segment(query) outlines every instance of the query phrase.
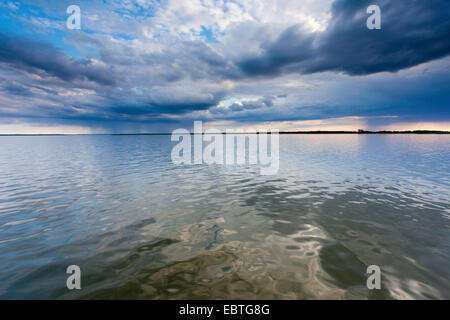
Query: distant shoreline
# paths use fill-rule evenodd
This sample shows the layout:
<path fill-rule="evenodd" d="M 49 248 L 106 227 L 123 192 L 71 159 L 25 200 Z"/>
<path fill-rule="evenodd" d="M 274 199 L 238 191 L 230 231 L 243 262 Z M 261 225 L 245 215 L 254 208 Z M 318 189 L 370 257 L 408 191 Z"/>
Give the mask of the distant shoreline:
<path fill-rule="evenodd" d="M 355 134 L 359 135 L 363 134 L 450 134 L 450 131 L 423 130 L 403 131 L 388 131 L 384 130 L 382 131 L 280 131 L 279 134 Z M 172 133 L 120 133 L 116 134 L 0 134 L 0 136 L 92 136 L 155 136 L 159 136 L 172 135 Z M 231 133 L 234 134 L 260 134 L 257 132 L 245 132 L 243 133 Z M 192 135 L 198 134 L 200 133 L 189 133 Z M 222 134 L 228 134 L 223 132 Z M 266 132 L 269 134 L 271 132 Z"/>

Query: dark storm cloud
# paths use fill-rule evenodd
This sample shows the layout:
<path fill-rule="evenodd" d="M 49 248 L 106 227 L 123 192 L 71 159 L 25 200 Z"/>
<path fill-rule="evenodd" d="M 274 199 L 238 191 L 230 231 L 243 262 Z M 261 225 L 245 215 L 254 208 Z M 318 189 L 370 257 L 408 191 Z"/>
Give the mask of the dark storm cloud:
<path fill-rule="evenodd" d="M 333 71 L 342 72 L 352 75 L 365 75 L 384 71 L 393 72 L 446 56 L 450 54 L 450 1 L 443 0 L 394 1 L 382 0 L 377 1 L 369 0 L 337 0 L 332 7 L 332 18 L 325 32 L 312 34 L 302 31 L 301 26 L 290 26 L 273 42 L 261 44 L 262 53 L 258 56 L 242 59 L 237 63 L 248 76 L 269 75 L 297 72 L 307 74 L 325 71 Z M 381 10 L 382 30 L 369 30 L 366 26 L 366 21 L 369 16 L 366 12 L 367 7 L 372 4 L 380 5 Z"/>
<path fill-rule="evenodd" d="M 76 60 L 61 52 L 51 44 L 36 41 L 26 38 L 15 36 L 17 37 L 11 37 L 0 33 L 0 61 L 8 64 L 16 68 L 44 75 L 54 76 L 64 81 L 83 80 L 88 80 L 103 85 L 115 85 L 115 81 L 112 68 L 96 66 L 90 59 L 82 59 Z"/>
<path fill-rule="evenodd" d="M 202 110 L 206 110 L 216 105 L 220 100 L 219 98 L 213 98 L 211 99 L 199 99 L 195 101 L 185 102 L 186 101 L 172 102 L 168 101 L 159 103 L 152 102 L 148 102 L 148 105 L 142 106 L 115 106 L 110 108 L 111 112 L 123 115 L 152 115 L 156 116 L 164 113 L 171 114 L 182 114 L 188 112 Z"/>

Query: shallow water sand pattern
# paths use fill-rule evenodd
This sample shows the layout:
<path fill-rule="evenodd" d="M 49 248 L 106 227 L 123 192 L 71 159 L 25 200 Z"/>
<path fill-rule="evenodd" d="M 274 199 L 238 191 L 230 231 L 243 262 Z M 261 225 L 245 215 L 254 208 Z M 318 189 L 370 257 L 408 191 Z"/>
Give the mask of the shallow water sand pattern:
<path fill-rule="evenodd" d="M 334 135 L 299 136 L 280 136 L 280 173 L 275 176 L 260 176 L 258 167 L 178 166 L 170 164 L 170 136 L 0 137 L 0 244 L 0 298 L 121 299 L 372 299 L 449 298 L 450 237 L 449 136 L 356 136 Z M 67 291 L 65 267 L 75 263 L 82 268 L 82 291 Z M 366 267 L 373 264 L 382 268 L 382 290 L 369 291 L 366 287 Z"/>

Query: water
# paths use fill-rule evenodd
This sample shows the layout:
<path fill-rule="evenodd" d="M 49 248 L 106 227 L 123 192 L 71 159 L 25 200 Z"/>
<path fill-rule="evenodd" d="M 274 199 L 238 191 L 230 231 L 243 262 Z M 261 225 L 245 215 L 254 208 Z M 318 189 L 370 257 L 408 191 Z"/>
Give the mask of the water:
<path fill-rule="evenodd" d="M 154 299 L 423 299 L 450 298 L 450 136 L 438 135 L 281 135 L 280 140 L 280 172 L 274 176 L 261 176 L 257 166 L 227 167 L 216 165 L 177 166 L 170 162 L 171 136 L 68 136 L 0 137 L 0 298 L 67 299 L 107 298 Z M 74 263 L 82 269 L 82 289 L 70 291 L 66 289 L 66 267 Z M 382 270 L 382 290 L 366 289 L 366 267 L 377 264 Z"/>

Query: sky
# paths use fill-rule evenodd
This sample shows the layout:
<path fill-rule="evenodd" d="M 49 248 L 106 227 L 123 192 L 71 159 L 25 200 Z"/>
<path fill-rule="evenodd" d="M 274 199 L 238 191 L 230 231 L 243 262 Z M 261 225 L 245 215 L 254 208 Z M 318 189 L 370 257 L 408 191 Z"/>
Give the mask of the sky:
<path fill-rule="evenodd" d="M 205 128 L 242 128 L 252 130 L 272 128 L 296 131 L 321 130 L 412 130 L 417 129 L 450 130 L 450 0 L 136 0 L 92 1 L 58 0 L 8 1 L 0 0 L 0 134 L 65 133 L 119 133 L 170 132 L 178 128 L 192 128 L 194 121 L 203 120 Z M 71 4 L 80 6 L 81 29 L 68 29 L 66 22 L 70 15 L 66 10 Z M 378 5 L 381 11 L 381 29 L 368 29 L 365 22 L 372 15 L 366 11 L 370 5 Z"/>

